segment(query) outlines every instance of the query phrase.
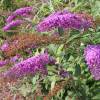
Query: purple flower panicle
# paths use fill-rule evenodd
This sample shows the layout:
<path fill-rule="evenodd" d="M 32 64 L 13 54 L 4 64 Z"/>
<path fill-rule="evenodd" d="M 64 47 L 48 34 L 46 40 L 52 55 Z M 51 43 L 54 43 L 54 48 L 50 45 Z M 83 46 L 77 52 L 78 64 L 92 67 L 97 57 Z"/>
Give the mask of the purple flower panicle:
<path fill-rule="evenodd" d="M 47 17 L 47 19 L 52 17 L 55 16 L 64 15 L 70 13 L 69 11 L 65 10 L 61 11 L 54 12 Z"/>
<path fill-rule="evenodd" d="M 9 23 L 5 26 L 3 28 L 4 31 L 8 31 L 9 30 L 13 27 L 15 27 L 22 24 L 23 22 L 23 20 L 15 20 L 17 21 L 13 21 Z"/>
<path fill-rule="evenodd" d="M 37 31 L 41 32 L 48 31 L 52 29 L 60 27 L 64 28 L 68 28 L 80 30 L 83 29 L 88 28 L 92 25 L 91 24 L 90 20 L 88 20 L 84 18 L 83 18 L 77 14 L 65 11 L 63 12 L 64 11 L 60 12 L 54 13 L 50 15 L 46 18 L 44 18 L 44 20 L 39 23 L 36 27 Z"/>
<path fill-rule="evenodd" d="M 20 63 L 15 64 L 15 66 L 11 68 L 11 69 L 4 73 L 4 77 L 15 78 L 19 78 L 26 75 L 32 75 L 30 74 L 34 75 L 37 71 L 41 72 L 45 74 L 47 74 L 47 71 L 45 67 L 47 64 L 54 64 L 55 62 L 55 60 L 50 56 L 48 55 L 50 54 L 45 53 L 44 54 L 40 54 L 32 57 L 20 62 Z"/>
<path fill-rule="evenodd" d="M 84 53 L 85 59 L 87 63 L 89 69 L 95 80 L 100 80 L 100 44 L 96 45 L 89 45 L 85 48 Z"/>
<path fill-rule="evenodd" d="M 23 8 L 18 9 L 13 13 L 20 15 L 31 12 L 32 11 L 32 7 L 25 7 Z"/>
<path fill-rule="evenodd" d="M 16 16 L 27 16 L 31 11 L 32 13 L 32 7 L 23 7 L 25 8 L 20 8 L 13 12 L 6 20 L 7 23 L 10 23 L 14 18 L 15 20 Z"/>
<path fill-rule="evenodd" d="M 16 17 L 16 15 L 12 14 L 6 19 L 7 24 L 8 23 L 9 23 L 13 21 L 13 19 L 17 18 Z"/>

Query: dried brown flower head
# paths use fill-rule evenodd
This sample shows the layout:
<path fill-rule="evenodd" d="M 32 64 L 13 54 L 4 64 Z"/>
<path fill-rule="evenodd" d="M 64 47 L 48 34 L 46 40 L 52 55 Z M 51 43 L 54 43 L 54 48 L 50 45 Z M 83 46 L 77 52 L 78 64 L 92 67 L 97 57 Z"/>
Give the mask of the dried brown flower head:
<path fill-rule="evenodd" d="M 96 27 L 94 20 L 92 15 L 88 14 L 89 13 L 81 12 L 83 13 L 78 13 L 78 15 L 85 19 L 89 20 L 90 21 L 92 26 L 91 27 L 95 29 Z"/>
<path fill-rule="evenodd" d="M 55 96 L 57 93 L 67 85 L 71 83 L 72 79 L 70 77 L 69 79 L 65 81 L 65 80 L 60 82 L 55 85 L 53 89 L 49 91 L 49 92 L 45 97 L 44 95 L 44 99 L 42 100 L 51 100 L 51 97 Z"/>
<path fill-rule="evenodd" d="M 64 39 L 63 39 L 58 36 L 49 36 L 45 35 L 31 34 L 20 34 L 22 35 L 17 35 L 12 37 L 9 42 L 9 48 L 3 53 L 7 56 L 13 56 L 14 55 L 21 50 L 25 50 L 23 49 L 34 47 L 32 48 L 36 47 L 45 46 L 49 44 L 58 44 L 64 41 Z"/>
<path fill-rule="evenodd" d="M 17 81 L 13 80 L 8 80 L 10 79 L 4 78 L 1 74 L 0 77 L 0 100 L 12 100 L 14 98 L 15 94 L 13 93 L 12 92 L 10 88 L 15 85 Z M 16 93 L 16 98 L 20 98 L 18 93 L 17 95 Z M 15 99 L 18 100 L 23 100 L 21 99 Z"/>

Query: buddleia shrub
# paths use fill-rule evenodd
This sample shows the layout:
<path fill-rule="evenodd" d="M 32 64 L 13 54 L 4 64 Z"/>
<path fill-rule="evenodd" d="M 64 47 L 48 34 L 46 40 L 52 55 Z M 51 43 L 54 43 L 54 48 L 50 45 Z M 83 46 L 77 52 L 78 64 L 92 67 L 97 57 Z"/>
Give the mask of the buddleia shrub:
<path fill-rule="evenodd" d="M 1 34 L 2 32 L 7 35 L 2 36 L 1 40 L 0 53 L 0 91 L 1 89 L 0 95 L 1 99 L 32 100 L 91 100 L 99 100 L 100 82 L 100 50 L 99 19 L 98 15 L 99 11 L 96 12 L 96 15 L 94 15 L 96 7 L 98 6 L 97 1 L 90 1 L 88 2 L 84 0 L 77 1 L 73 0 L 51 0 L 47 1 L 43 0 L 39 0 L 35 1 L 28 1 L 27 5 L 22 4 L 22 7 L 18 7 L 18 9 L 12 8 L 12 12 L 5 18 L 5 25 L 2 25 Z M 22 1 L 16 1 L 15 5 L 19 3 Z M 93 3 L 96 6 L 92 7 Z M 8 4 L 7 8 L 10 9 Z M 4 97 L 5 94 L 8 97 Z"/>

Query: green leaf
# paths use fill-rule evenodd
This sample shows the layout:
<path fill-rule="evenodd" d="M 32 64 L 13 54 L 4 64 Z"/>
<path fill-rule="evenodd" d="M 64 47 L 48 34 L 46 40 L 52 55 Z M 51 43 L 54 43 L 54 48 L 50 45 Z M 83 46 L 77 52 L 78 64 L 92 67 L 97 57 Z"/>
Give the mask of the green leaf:
<path fill-rule="evenodd" d="M 81 74 L 81 68 L 79 64 L 78 63 L 75 67 L 75 76 L 80 76 Z"/>
<path fill-rule="evenodd" d="M 80 38 L 82 36 L 80 34 L 76 34 L 72 36 L 66 41 L 66 45 L 67 44 L 71 42 L 76 39 Z"/>
<path fill-rule="evenodd" d="M 42 100 L 44 99 L 40 96 L 36 97 L 36 100 Z"/>
<path fill-rule="evenodd" d="M 32 86 L 31 88 L 30 84 L 24 84 L 18 89 L 21 94 L 25 97 L 30 93 L 32 92 L 32 88 L 31 90 Z"/>
<path fill-rule="evenodd" d="M 58 29 L 58 33 L 60 34 L 61 37 L 64 33 L 64 31 L 62 27 L 59 27 Z"/>
<path fill-rule="evenodd" d="M 36 75 L 36 76 L 32 78 L 32 80 L 33 86 L 39 78 L 39 75 Z"/>
<path fill-rule="evenodd" d="M 56 81 L 52 81 L 51 86 L 51 90 L 54 88 Z"/>
<path fill-rule="evenodd" d="M 58 49 L 57 50 L 57 55 L 60 55 L 62 53 L 63 47 L 65 45 L 60 45 Z"/>
<path fill-rule="evenodd" d="M 98 94 L 91 99 L 93 100 L 100 100 L 100 93 Z"/>

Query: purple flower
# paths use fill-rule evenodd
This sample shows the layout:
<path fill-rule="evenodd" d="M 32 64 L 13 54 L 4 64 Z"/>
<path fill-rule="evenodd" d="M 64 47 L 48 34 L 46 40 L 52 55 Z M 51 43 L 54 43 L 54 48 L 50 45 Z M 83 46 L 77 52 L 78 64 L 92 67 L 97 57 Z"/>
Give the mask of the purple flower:
<path fill-rule="evenodd" d="M 50 56 L 46 53 L 42 54 L 40 54 L 32 57 L 20 62 L 21 63 L 15 64 L 15 66 L 11 68 L 11 69 L 4 73 L 4 77 L 15 78 L 19 78 L 26 75 L 32 75 L 30 74 L 34 75 L 37 71 L 41 72 L 45 74 L 47 74 L 47 69 L 44 67 L 48 64 L 54 64 L 54 62 L 55 60 L 50 58 L 52 57 Z"/>
<path fill-rule="evenodd" d="M 32 11 L 32 7 L 25 7 L 23 8 L 18 9 L 13 13 L 20 15 L 28 13 Z"/>
<path fill-rule="evenodd" d="M 63 15 L 70 13 L 72 13 L 66 10 L 62 10 L 64 11 L 60 11 L 54 12 L 47 17 L 48 18 L 50 18 L 54 16 Z"/>
<path fill-rule="evenodd" d="M 85 48 L 84 53 L 85 59 L 87 63 L 89 69 L 95 80 L 100 80 L 100 44 L 96 45 L 89 45 Z"/>
<path fill-rule="evenodd" d="M 7 64 L 8 64 L 8 61 L 6 60 L 4 61 L 0 60 L 0 67 L 2 67 Z"/>
<path fill-rule="evenodd" d="M 0 48 L 2 51 L 6 51 L 9 47 L 9 46 L 8 42 L 5 42 Z"/>
<path fill-rule="evenodd" d="M 9 30 L 13 27 L 15 27 L 23 23 L 23 20 L 15 20 L 17 21 L 13 21 L 9 23 L 5 26 L 3 28 L 4 31 L 8 31 Z"/>
<path fill-rule="evenodd" d="M 36 29 L 40 32 L 48 31 L 52 29 L 60 27 L 65 28 L 77 29 L 78 30 L 89 28 L 91 25 L 91 24 L 90 20 L 88 20 L 84 18 L 83 18 L 77 14 L 71 13 L 66 11 L 62 12 L 64 11 L 60 12 L 54 13 L 50 15 L 42 21 L 36 26 Z"/>
<path fill-rule="evenodd" d="M 69 73 L 67 71 L 63 70 L 62 69 L 59 73 L 60 76 L 64 78 L 67 77 L 69 77 Z"/>
<path fill-rule="evenodd" d="M 15 20 L 16 16 L 24 16 L 24 17 L 28 15 L 32 10 L 32 7 L 26 7 L 18 9 L 11 14 L 6 20 L 7 23 L 10 23 L 14 18 Z"/>
<path fill-rule="evenodd" d="M 17 15 L 11 14 L 6 20 L 7 23 L 9 23 L 13 21 L 13 19 L 15 19 Z"/>
<path fill-rule="evenodd" d="M 17 53 L 17 55 L 11 58 L 10 57 L 10 62 L 16 63 L 19 58 L 21 58 L 21 55 L 18 55 Z"/>

